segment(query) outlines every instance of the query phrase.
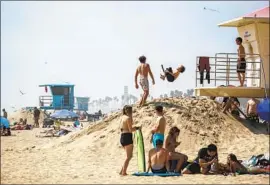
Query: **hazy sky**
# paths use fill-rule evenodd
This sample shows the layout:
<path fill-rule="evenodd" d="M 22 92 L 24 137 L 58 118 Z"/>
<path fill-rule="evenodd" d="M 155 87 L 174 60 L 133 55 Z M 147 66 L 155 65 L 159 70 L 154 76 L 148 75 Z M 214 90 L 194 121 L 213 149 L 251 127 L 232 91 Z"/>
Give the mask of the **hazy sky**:
<path fill-rule="evenodd" d="M 173 89 L 184 90 L 195 87 L 195 68 L 196 56 L 202 55 L 211 56 L 219 52 L 236 52 L 234 40 L 238 36 L 236 28 L 219 28 L 217 24 L 246 14 L 269 5 L 268 1 L 210 2 L 184 2 L 178 1 L 168 2 L 164 1 L 152 2 L 115 2 L 72 2 L 1 2 L 1 107 L 11 111 L 11 106 L 19 107 L 24 106 L 38 106 L 38 97 L 45 94 L 44 89 L 37 86 L 41 84 L 69 82 L 75 84 L 75 96 L 89 96 L 93 99 L 107 96 L 120 96 L 124 91 L 123 86 L 128 84 L 130 93 L 139 96 L 142 90 L 135 90 L 134 75 L 138 63 L 138 56 L 145 54 L 156 79 L 156 85 L 151 88 L 151 93 L 155 98 L 161 93 L 166 93 Z M 175 68 L 180 64 L 186 65 L 186 72 L 173 83 L 162 82 L 159 78 L 161 64 Z M 203 10 L 204 7 L 216 9 L 221 13 Z M 19 90 L 24 91 L 25 95 L 21 96 Z"/>

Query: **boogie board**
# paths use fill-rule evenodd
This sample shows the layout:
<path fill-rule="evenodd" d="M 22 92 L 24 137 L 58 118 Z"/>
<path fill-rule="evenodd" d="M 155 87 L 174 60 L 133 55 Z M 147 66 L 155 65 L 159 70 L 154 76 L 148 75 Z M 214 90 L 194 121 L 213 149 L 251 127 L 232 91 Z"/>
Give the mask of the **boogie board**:
<path fill-rule="evenodd" d="M 141 130 L 137 130 L 135 133 L 135 135 L 137 146 L 137 152 L 138 168 L 138 172 L 146 172 L 146 168 L 145 155 L 144 143 L 143 136 Z"/>

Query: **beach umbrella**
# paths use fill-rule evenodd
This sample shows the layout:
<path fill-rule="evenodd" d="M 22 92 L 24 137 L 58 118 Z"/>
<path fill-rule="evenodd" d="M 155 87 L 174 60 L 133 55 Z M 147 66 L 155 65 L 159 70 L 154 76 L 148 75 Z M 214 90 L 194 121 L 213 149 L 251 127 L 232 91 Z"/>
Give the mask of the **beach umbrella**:
<path fill-rule="evenodd" d="M 10 128 L 10 126 L 9 121 L 5 118 L 1 116 L 1 122 L 0 127 L 2 128 L 4 125 L 6 128 Z"/>
<path fill-rule="evenodd" d="M 50 117 L 55 118 L 70 118 L 68 117 L 73 118 L 79 117 L 77 114 L 71 111 L 65 110 L 61 110 L 57 111 L 54 113 L 50 115 Z"/>
<path fill-rule="evenodd" d="M 257 110 L 258 114 L 261 119 L 266 121 L 270 121 L 270 99 L 268 98 L 266 98 L 262 100 L 257 106 Z"/>

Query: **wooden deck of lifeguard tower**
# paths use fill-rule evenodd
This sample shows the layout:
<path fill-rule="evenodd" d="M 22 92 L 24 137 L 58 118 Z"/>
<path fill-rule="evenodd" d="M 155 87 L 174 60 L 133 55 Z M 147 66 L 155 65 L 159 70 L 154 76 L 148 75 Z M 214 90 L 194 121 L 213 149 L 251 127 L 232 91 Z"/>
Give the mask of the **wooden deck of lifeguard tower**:
<path fill-rule="evenodd" d="M 224 97 L 250 98 L 265 98 L 270 92 L 269 88 L 266 89 L 263 83 L 265 83 L 265 79 L 264 74 L 262 62 L 260 55 L 256 54 L 247 54 L 246 58 L 247 62 L 245 87 L 237 87 L 241 84 L 238 79 L 236 70 L 237 60 L 237 53 L 219 53 L 214 57 L 209 57 L 210 68 L 210 83 L 209 85 L 205 79 L 199 88 L 198 80 L 200 82 L 200 75 L 198 78 L 199 71 L 197 67 L 199 63 L 199 57 L 197 57 L 196 64 L 196 81 L 195 96 L 201 96 Z M 223 85 L 226 87 L 219 87 Z"/>

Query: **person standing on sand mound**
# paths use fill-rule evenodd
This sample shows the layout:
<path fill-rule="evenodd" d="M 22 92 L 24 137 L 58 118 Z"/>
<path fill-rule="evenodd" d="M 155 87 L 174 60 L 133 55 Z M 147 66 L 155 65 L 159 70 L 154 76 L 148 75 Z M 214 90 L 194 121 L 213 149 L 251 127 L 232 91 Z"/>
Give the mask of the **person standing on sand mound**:
<path fill-rule="evenodd" d="M 140 58 L 139 56 L 139 60 L 141 64 L 137 67 L 135 75 L 135 86 L 137 90 L 139 88 L 137 80 L 139 73 L 140 75 L 140 83 L 142 90 L 143 88 L 144 93 L 139 104 L 139 106 L 140 106 L 144 105 L 149 94 L 149 90 L 148 73 L 152 79 L 152 83 L 154 86 L 155 82 L 154 77 L 149 64 L 147 63 L 146 62 L 146 58 L 145 56 L 141 56 Z"/>
<path fill-rule="evenodd" d="M 121 134 L 120 141 L 121 144 L 125 150 L 126 156 L 123 166 L 119 174 L 124 176 L 128 174 L 126 173 L 129 163 L 130 159 L 131 161 L 133 150 L 133 145 L 132 132 L 136 131 L 137 130 L 141 128 L 139 127 L 133 127 L 132 111 L 132 107 L 127 105 L 123 107 L 123 114 L 120 125 Z"/>

